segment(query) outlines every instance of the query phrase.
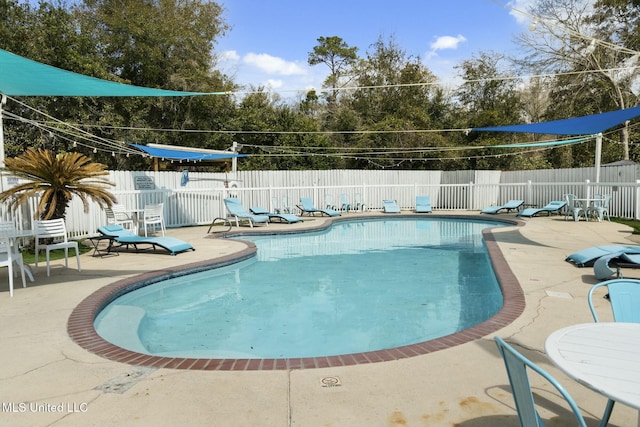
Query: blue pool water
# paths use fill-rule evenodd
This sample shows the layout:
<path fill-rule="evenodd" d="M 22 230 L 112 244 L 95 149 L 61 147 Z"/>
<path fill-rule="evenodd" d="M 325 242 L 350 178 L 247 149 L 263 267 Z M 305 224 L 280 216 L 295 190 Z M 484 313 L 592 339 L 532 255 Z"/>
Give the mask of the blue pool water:
<path fill-rule="evenodd" d="M 381 350 L 425 341 L 463 330 L 493 316 L 502 306 L 502 295 L 487 254 L 481 234 L 482 229 L 505 224 L 491 221 L 420 217 L 337 222 L 326 231 L 291 235 L 243 237 L 254 242 L 258 248 L 257 257 L 234 265 L 179 277 L 141 288 L 119 297 L 100 313 L 95 322 L 96 331 L 105 339 L 126 349 L 159 356 L 214 358 L 286 358 L 324 356 Z"/>

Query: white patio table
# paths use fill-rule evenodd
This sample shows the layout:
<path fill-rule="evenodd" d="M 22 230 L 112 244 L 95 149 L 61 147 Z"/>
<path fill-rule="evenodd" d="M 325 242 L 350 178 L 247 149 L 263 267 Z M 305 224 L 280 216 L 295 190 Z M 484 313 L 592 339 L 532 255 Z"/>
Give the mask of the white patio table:
<path fill-rule="evenodd" d="M 553 332 L 546 340 L 545 349 L 550 360 L 563 372 L 580 383 L 615 401 L 640 410 L 640 323 L 600 322 L 574 325 Z M 640 426 L 640 412 L 637 424 Z"/>

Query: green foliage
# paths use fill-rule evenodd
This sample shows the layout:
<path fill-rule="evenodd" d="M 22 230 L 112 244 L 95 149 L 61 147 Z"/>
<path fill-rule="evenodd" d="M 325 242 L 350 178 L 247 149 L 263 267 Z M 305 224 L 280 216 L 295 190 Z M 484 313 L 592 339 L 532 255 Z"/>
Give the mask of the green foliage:
<path fill-rule="evenodd" d="M 464 83 L 456 92 L 447 91 L 419 57 L 409 56 L 393 38 L 376 40 L 360 58 L 358 47 L 350 46 L 339 36 L 320 36 L 308 55 L 309 65 L 325 65 L 328 71 L 323 92 L 308 91 L 294 104 L 261 87 L 249 87 L 245 95 L 162 98 L 98 98 L 44 97 L 10 100 L 5 109 L 28 120 L 43 120 L 39 110 L 62 122 L 86 127 L 92 134 L 122 148 L 128 143 L 157 143 L 226 150 L 236 140 L 250 156 L 238 162 L 242 169 L 400 168 L 405 169 L 514 169 L 592 166 L 595 144 L 581 144 L 513 156 L 507 151 L 478 147 L 534 141 L 545 136 L 495 133 L 433 132 L 438 129 L 464 129 L 557 119 L 633 106 L 639 102 L 631 86 L 640 68 L 627 75 L 609 76 L 602 70 L 622 64 L 626 56 L 600 47 L 583 56 L 586 40 L 578 37 L 560 37 L 542 25 L 538 26 L 547 33 L 526 33 L 524 56 L 516 60 L 491 52 L 479 52 L 456 67 Z M 205 0 L 86 0 L 68 3 L 0 0 L 0 48 L 64 69 L 104 79 L 148 87 L 203 92 L 238 92 L 234 79 L 217 69 L 216 40 L 231 29 L 224 19 L 221 3 Z M 593 10 L 581 8 L 582 0 L 535 0 L 532 14 L 629 50 L 640 49 L 640 11 L 635 0 L 596 0 Z M 152 163 L 140 156 L 124 157 L 120 149 L 96 150 L 77 137 L 66 137 L 60 124 L 52 121 L 45 126 L 5 119 L 5 149 L 8 158 L 20 155 L 29 147 L 60 153 L 75 151 L 111 169 L 150 169 Z M 623 141 L 637 141 L 639 134 L 632 128 L 605 135 L 602 158 L 605 163 L 628 157 L 640 159 L 640 148 Z M 561 71 L 562 75 L 522 81 L 512 79 L 514 64 L 537 75 Z M 545 48 L 560 46 L 552 54 Z M 174 130 L 198 130 L 202 132 L 178 132 Z M 533 43 L 553 40 L 549 45 Z"/>
<path fill-rule="evenodd" d="M 0 201 L 8 204 L 11 209 L 15 209 L 29 200 L 33 196 L 40 195 L 39 203 L 35 213 L 39 219 L 47 219 L 64 218 L 65 212 L 70 202 L 74 196 L 79 197 L 87 212 L 89 206 L 88 199 L 92 200 L 102 207 L 109 206 L 116 202 L 116 197 L 105 188 L 114 185 L 104 177 L 108 174 L 102 164 L 92 162 L 90 158 L 78 153 L 66 153 L 56 154 L 48 150 L 29 148 L 23 155 L 5 160 L 7 170 L 13 175 L 26 181 L 0 193 Z"/>

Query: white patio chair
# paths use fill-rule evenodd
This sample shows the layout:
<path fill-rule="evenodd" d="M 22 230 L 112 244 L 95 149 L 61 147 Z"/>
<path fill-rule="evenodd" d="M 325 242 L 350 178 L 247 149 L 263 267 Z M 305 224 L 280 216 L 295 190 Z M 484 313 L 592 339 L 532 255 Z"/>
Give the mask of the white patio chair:
<path fill-rule="evenodd" d="M 81 271 L 78 243 L 68 239 L 66 226 L 63 218 L 59 219 L 45 220 L 34 221 L 35 247 L 35 266 L 38 267 L 38 256 L 40 248 L 44 245 L 46 254 L 47 276 L 50 276 L 50 251 L 58 249 L 64 249 L 65 259 L 65 268 L 68 268 L 68 249 L 72 247 L 75 251 L 77 261 L 78 271 Z"/>
<path fill-rule="evenodd" d="M 16 232 L 14 224 L 10 222 L 0 222 L 0 266 L 4 266 L 8 268 L 9 289 L 11 298 L 13 295 L 14 286 L 13 281 L 15 272 L 14 269 L 14 263 L 16 265 L 21 273 L 23 287 L 26 288 L 25 271 L 23 259 L 22 255 L 15 237 L 15 232 Z"/>
<path fill-rule="evenodd" d="M 134 220 L 130 214 L 126 212 L 126 206 L 119 204 L 115 204 L 110 208 L 105 208 L 105 211 L 108 225 L 119 225 L 130 230 L 135 230 L 135 225 Z"/>
<path fill-rule="evenodd" d="M 156 233 L 156 226 L 159 226 L 163 237 L 165 234 L 165 225 L 163 215 L 163 203 L 158 204 L 144 206 L 143 216 L 141 222 L 144 229 L 145 238 L 148 234 L 148 227 L 151 226 L 153 227 L 153 232 Z"/>

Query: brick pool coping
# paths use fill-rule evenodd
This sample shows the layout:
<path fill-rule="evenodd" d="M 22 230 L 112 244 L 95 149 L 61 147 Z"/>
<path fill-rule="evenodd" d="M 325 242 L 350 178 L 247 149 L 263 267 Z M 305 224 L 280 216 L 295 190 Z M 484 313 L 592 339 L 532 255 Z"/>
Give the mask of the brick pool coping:
<path fill-rule="evenodd" d="M 483 231 L 486 247 L 503 294 L 503 306 L 494 316 L 476 325 L 456 333 L 427 341 L 388 349 L 342 355 L 299 358 L 267 359 L 217 359 L 152 356 L 124 349 L 105 340 L 95 332 L 94 321 L 99 312 L 117 297 L 138 288 L 169 278 L 228 265 L 253 257 L 258 249 L 251 243 L 245 242 L 245 249 L 235 254 L 206 261 L 188 264 L 177 267 L 152 271 L 115 282 L 102 288 L 88 296 L 72 311 L 67 324 L 67 331 L 72 340 L 87 351 L 112 361 L 138 366 L 175 369 L 240 371 L 305 369 L 355 365 L 397 360 L 426 354 L 460 345 L 483 337 L 512 323 L 525 309 L 524 294 L 517 279 L 508 265 L 498 245 L 495 235 L 490 228 Z M 468 219 L 488 219 L 477 215 L 428 215 L 432 217 Z M 495 218 L 508 224 L 523 226 L 523 221 Z M 334 222 L 348 219 L 336 218 L 320 227 L 314 227 L 312 231 L 328 227 Z M 415 217 L 419 214 L 400 214 L 393 217 Z M 250 233 L 244 230 L 231 234 L 237 236 Z M 357 219 L 381 218 L 364 215 Z M 269 230 L 268 234 L 278 234 Z"/>

